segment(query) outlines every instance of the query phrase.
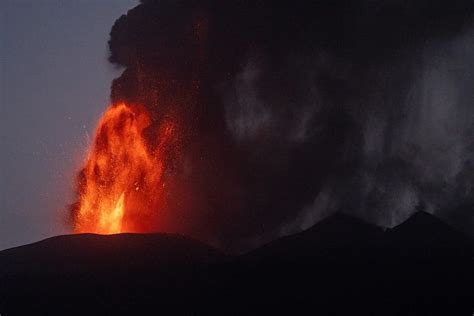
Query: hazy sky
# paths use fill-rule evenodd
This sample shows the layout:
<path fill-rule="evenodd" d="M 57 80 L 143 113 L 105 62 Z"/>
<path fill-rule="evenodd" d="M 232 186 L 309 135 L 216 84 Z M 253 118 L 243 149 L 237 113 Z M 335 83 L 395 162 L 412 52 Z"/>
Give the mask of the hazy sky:
<path fill-rule="evenodd" d="M 115 20 L 139 2 L 135 0 L 80 0 L 74 1 L 52 0 L 2 0 L 0 4 L 0 58 L 1 62 L 0 81 L 1 130 L 0 191 L 0 249 L 31 242 L 47 237 L 68 232 L 66 224 L 67 204 L 73 201 L 73 184 L 74 176 L 82 162 L 91 134 L 100 115 L 107 105 L 111 81 L 120 72 L 107 63 L 107 42 L 109 32 Z"/>

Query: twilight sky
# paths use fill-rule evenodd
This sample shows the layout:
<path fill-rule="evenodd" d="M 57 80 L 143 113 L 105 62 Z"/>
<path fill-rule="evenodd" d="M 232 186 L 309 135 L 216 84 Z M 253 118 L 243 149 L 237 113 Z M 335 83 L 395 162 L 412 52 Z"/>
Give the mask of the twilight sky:
<path fill-rule="evenodd" d="M 0 179 L 0 249 L 16 246 L 50 236 L 68 232 L 64 223 L 67 219 L 66 205 L 72 201 L 73 179 L 81 163 L 94 126 L 108 102 L 111 80 L 119 74 L 120 69 L 114 69 L 107 61 L 107 42 L 110 30 L 115 20 L 139 2 L 132 0 L 88 0 L 72 1 L 50 0 L 7 0 L 0 2 L 0 58 L 1 62 L 0 79 L 1 136 Z"/>

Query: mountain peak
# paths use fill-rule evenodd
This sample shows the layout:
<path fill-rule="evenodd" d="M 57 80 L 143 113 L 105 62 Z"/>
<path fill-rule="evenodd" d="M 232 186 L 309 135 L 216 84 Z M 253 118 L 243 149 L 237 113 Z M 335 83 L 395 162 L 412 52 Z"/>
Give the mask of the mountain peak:
<path fill-rule="evenodd" d="M 447 225 L 435 216 L 425 211 L 417 211 L 405 221 L 401 224 L 398 226 L 405 225 L 418 225 L 423 224 L 421 225 L 440 226 L 445 226 Z"/>
<path fill-rule="evenodd" d="M 381 228 L 375 225 L 353 216 L 339 212 L 331 215 L 302 233 L 305 235 L 313 235 L 330 237 L 335 239 L 346 238 L 352 236 L 369 235 L 382 232 Z"/>
<path fill-rule="evenodd" d="M 398 240 L 403 240 L 410 243 L 437 244 L 439 245 L 455 243 L 459 240 L 464 240 L 462 234 L 455 230 L 435 216 L 424 211 L 418 211 L 405 221 L 399 225 L 390 230 L 390 235 Z"/>

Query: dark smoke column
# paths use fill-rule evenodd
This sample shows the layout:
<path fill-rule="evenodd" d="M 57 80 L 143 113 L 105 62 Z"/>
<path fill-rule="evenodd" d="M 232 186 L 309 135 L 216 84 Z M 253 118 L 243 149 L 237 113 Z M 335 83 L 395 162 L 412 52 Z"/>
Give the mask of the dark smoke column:
<path fill-rule="evenodd" d="M 426 146 L 428 140 L 418 128 L 429 125 L 426 115 L 419 117 L 419 112 L 428 107 L 428 113 L 436 112 L 426 102 L 419 87 L 427 82 L 423 76 L 437 46 L 452 47 L 454 38 L 472 30 L 474 4 L 470 1 L 419 1 L 409 5 L 397 0 L 376 4 L 372 1 L 324 1 L 293 3 L 286 1 L 254 1 L 144 1 L 115 22 L 109 43 L 111 63 L 125 67 L 125 72 L 112 83 L 112 101 L 144 105 L 152 114 L 153 123 L 145 132 L 150 146 L 157 142 L 153 127 L 172 117 L 181 131 L 180 150 L 169 154 L 165 174 L 168 180 L 169 203 L 166 209 L 166 230 L 183 232 L 231 248 L 246 247 L 310 225 L 333 211 L 349 212 L 384 225 L 393 225 L 420 208 L 435 212 L 472 203 L 472 189 L 465 179 L 472 166 L 472 146 L 464 136 L 472 130 L 472 120 L 461 124 L 462 131 L 455 138 L 461 152 L 462 166 L 447 185 L 465 193 L 461 197 L 446 189 L 437 178 L 427 177 L 422 169 L 427 164 L 416 161 L 436 157 L 451 167 L 453 157 L 443 157 L 434 147 Z M 452 107 L 466 109 L 466 103 L 457 103 Z M 464 211 L 458 211 L 457 216 L 466 219 Z M 472 82 L 472 77 L 466 76 L 463 82 Z M 459 91 L 464 101 L 467 91 Z M 446 55 L 435 57 L 443 60 L 450 57 Z"/>

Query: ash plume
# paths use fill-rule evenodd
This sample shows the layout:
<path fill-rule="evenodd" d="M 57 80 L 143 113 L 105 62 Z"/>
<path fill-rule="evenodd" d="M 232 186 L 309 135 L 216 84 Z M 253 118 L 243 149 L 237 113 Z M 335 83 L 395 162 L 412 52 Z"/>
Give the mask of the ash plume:
<path fill-rule="evenodd" d="M 166 173 L 171 181 L 169 213 L 173 214 L 169 227 L 227 248 L 240 249 L 310 226 L 332 212 L 343 211 L 387 227 L 395 225 L 420 208 L 444 218 L 465 231 L 474 231 L 474 194 L 473 190 L 474 158 L 474 2 L 468 0 L 422 1 L 303 1 L 174 1 L 146 0 L 118 19 L 112 29 L 109 43 L 111 63 L 126 68 L 121 76 L 112 82 L 112 102 L 128 102 L 147 106 L 156 124 L 171 116 L 180 123 L 182 135 L 179 154 L 172 157 Z"/>

